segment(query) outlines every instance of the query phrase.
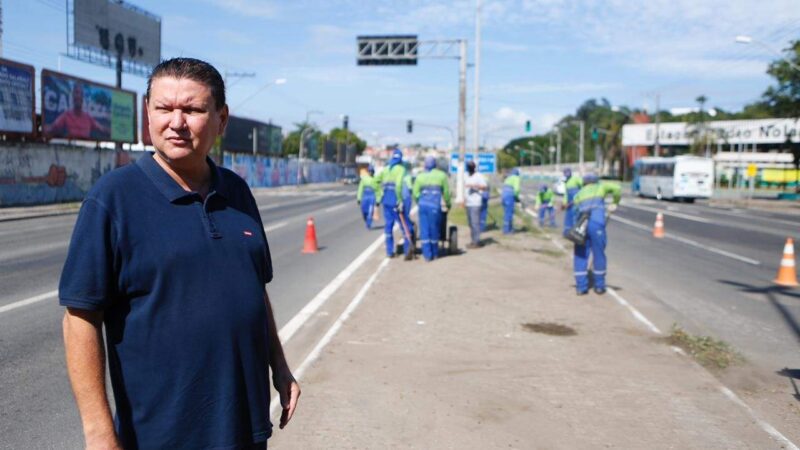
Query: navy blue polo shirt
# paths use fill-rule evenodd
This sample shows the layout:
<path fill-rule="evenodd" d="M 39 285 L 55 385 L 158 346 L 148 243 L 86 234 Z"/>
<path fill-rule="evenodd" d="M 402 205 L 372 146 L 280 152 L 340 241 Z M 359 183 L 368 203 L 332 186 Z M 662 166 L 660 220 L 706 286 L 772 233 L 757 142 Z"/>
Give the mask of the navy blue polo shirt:
<path fill-rule="evenodd" d="M 124 449 L 189 448 L 236 449 L 264 441 L 270 436 L 267 321 L 268 313 L 265 303 L 265 286 L 272 278 L 271 256 L 256 203 L 246 183 L 232 172 L 208 162 L 212 173 L 211 190 L 204 201 L 197 193 L 185 191 L 147 154 L 134 163 L 112 171 L 99 179 L 83 201 L 59 285 L 60 304 L 72 308 L 104 311 L 109 366 L 116 407 L 116 427 Z"/>

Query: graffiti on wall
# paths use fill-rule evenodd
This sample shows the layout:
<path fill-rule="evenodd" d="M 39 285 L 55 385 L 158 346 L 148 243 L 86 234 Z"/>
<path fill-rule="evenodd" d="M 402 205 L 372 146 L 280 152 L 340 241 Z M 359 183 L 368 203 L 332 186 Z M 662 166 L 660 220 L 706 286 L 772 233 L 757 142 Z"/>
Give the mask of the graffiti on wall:
<path fill-rule="evenodd" d="M 294 159 L 271 158 L 269 157 L 226 153 L 224 157 L 224 166 L 232 170 L 246 181 L 250 187 L 272 187 L 288 185 L 296 185 L 298 181 L 298 161 Z M 302 180 L 307 183 L 333 182 L 341 177 L 341 169 L 337 164 L 312 162 L 303 162 L 302 171 Z"/>
<path fill-rule="evenodd" d="M 128 163 L 135 159 L 135 154 L 104 149 L 43 145 L 0 146 L 0 207 L 46 204 L 76 201 L 80 201 L 99 177 L 112 169 Z"/>

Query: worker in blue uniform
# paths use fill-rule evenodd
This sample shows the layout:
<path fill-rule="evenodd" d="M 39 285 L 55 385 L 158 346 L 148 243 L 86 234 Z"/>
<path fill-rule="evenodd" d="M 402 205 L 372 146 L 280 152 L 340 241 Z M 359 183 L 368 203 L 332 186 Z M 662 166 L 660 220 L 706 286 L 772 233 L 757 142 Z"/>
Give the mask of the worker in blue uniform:
<path fill-rule="evenodd" d="M 406 170 L 402 163 L 402 152 L 399 148 L 395 148 L 389 161 L 388 165 L 380 174 L 377 181 L 378 189 L 378 196 L 377 201 L 383 208 L 385 225 L 384 229 L 385 235 L 386 253 L 389 258 L 394 257 L 395 249 L 393 235 L 393 229 L 395 222 L 399 222 L 399 214 L 403 207 L 401 195 L 403 179 L 406 173 Z M 405 240 L 404 245 L 406 252 L 411 243 Z"/>
<path fill-rule="evenodd" d="M 425 172 L 417 176 L 413 186 L 413 197 L 417 200 L 420 231 L 420 238 L 423 255 L 426 261 L 431 261 L 438 257 L 438 243 L 440 239 L 441 223 L 443 219 L 442 202 L 445 208 L 450 209 L 451 203 L 447 174 L 435 167 L 437 162 L 433 156 L 427 156 L 424 164 Z"/>
<path fill-rule="evenodd" d="M 359 183 L 357 195 L 357 202 L 360 206 L 363 218 L 367 229 L 371 229 L 374 209 L 376 204 L 376 192 L 377 188 L 374 176 L 374 168 L 371 164 L 367 170 L 367 174 L 362 176 Z"/>
<path fill-rule="evenodd" d="M 480 222 L 480 231 L 487 231 L 487 223 L 488 209 L 491 189 L 487 181 L 486 191 L 481 191 L 481 199 Z"/>
<path fill-rule="evenodd" d="M 549 216 L 549 226 L 554 229 L 556 225 L 555 220 L 554 193 L 546 184 L 542 184 L 535 198 L 535 208 L 538 212 L 539 226 L 544 228 L 546 216 Z"/>
<path fill-rule="evenodd" d="M 604 294 L 606 290 L 606 273 L 607 263 L 605 253 L 605 249 L 607 241 L 606 230 L 606 215 L 605 196 L 613 195 L 613 203 L 608 207 L 609 212 L 613 212 L 619 203 L 621 196 L 621 187 L 614 183 L 600 183 L 597 175 L 593 173 L 587 173 L 583 178 L 583 186 L 574 197 L 574 205 L 578 214 L 588 214 L 588 219 L 585 245 L 574 245 L 574 273 L 578 295 L 585 295 L 589 289 L 588 270 L 590 255 L 593 263 L 592 271 L 594 280 L 594 289 L 597 294 Z"/>
<path fill-rule="evenodd" d="M 565 168 L 563 171 L 565 182 L 565 200 L 563 204 L 563 208 L 565 211 L 563 222 L 563 234 L 566 235 L 567 231 L 573 227 L 575 219 L 575 210 L 573 207 L 573 201 L 575 196 L 581 188 L 583 183 L 581 178 L 578 174 L 573 175 L 571 169 Z"/>
<path fill-rule="evenodd" d="M 515 203 L 520 201 L 519 197 L 520 193 L 520 182 L 519 170 L 516 168 L 512 168 L 504 182 L 501 193 L 501 201 L 504 209 L 503 234 L 510 234 L 513 230 L 513 219 Z"/>

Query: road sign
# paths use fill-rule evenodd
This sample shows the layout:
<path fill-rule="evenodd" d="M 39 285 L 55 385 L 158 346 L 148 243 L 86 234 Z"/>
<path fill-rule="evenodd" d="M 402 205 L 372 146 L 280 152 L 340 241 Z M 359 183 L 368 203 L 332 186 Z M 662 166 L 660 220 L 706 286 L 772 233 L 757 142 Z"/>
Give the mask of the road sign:
<path fill-rule="evenodd" d="M 479 153 L 477 161 L 478 168 L 478 172 L 483 173 L 495 173 L 497 165 L 496 162 L 496 153 Z M 452 174 L 456 174 L 458 167 L 458 153 L 451 153 L 450 172 Z M 467 153 L 465 163 L 474 160 L 474 153 Z"/>
<path fill-rule="evenodd" d="M 748 164 L 747 169 L 747 176 L 750 178 L 754 178 L 757 174 L 757 165 L 755 164 Z"/>

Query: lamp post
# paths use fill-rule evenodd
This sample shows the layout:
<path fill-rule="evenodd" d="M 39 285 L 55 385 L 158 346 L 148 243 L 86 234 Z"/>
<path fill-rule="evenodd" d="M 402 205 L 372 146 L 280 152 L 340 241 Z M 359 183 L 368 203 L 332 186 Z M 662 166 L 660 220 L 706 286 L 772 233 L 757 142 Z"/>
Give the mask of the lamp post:
<path fill-rule="evenodd" d="M 747 45 L 752 43 L 757 45 L 778 56 L 784 60 L 790 67 L 799 72 L 800 72 L 800 67 L 787 58 L 780 52 L 759 40 L 757 40 L 748 35 L 739 35 L 735 37 L 735 43 Z"/>
<path fill-rule="evenodd" d="M 236 110 L 243 106 L 243 105 L 247 103 L 254 98 L 259 94 L 268 88 L 275 85 L 281 85 L 286 83 L 288 81 L 284 78 L 278 78 L 267 83 L 260 88 L 255 92 L 243 100 L 231 109 Z"/>

